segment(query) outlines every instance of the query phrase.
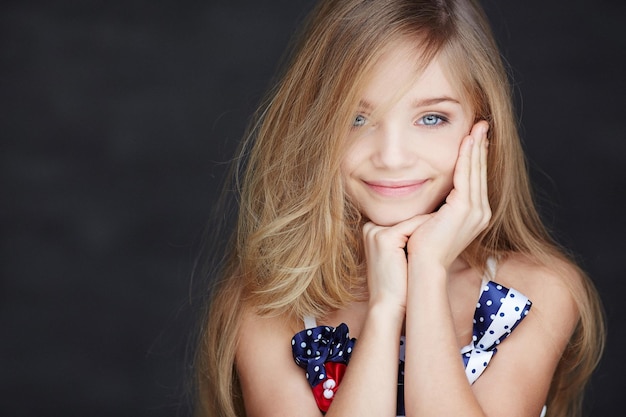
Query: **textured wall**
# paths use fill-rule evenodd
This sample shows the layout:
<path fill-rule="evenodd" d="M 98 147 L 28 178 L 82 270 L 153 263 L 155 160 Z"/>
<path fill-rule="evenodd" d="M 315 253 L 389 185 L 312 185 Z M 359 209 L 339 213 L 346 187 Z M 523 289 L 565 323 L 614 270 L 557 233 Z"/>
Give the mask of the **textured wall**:
<path fill-rule="evenodd" d="M 16 416 L 59 415 L 169 416 L 187 411 L 182 398 L 186 348 L 193 309 L 189 304 L 190 276 L 198 245 L 227 161 L 251 113 L 269 82 L 290 35 L 311 1 L 81 1 L 4 1 L 0 7 L 0 362 L 0 414 Z M 512 70 L 519 99 L 523 134 L 533 177 L 542 191 L 541 209 L 559 239 L 579 255 L 605 300 L 611 333 L 605 358 L 593 382 L 589 405 L 593 415 L 620 415 L 624 361 L 618 359 L 618 349 L 624 341 L 625 312 L 622 299 L 625 288 L 623 201 L 626 187 L 626 125 L 624 117 L 626 38 L 624 2 L 581 0 L 507 2 L 485 0 L 498 37 Z"/>

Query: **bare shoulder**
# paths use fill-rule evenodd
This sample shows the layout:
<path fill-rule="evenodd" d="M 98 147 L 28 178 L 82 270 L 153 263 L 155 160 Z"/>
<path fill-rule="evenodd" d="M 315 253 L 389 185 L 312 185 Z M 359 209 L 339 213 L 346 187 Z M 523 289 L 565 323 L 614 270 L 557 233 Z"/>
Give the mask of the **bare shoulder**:
<path fill-rule="evenodd" d="M 497 281 L 510 288 L 514 288 L 528 297 L 533 303 L 532 310 L 533 314 L 545 328 L 547 332 L 558 339 L 568 340 L 579 318 L 579 314 L 576 299 L 581 294 L 576 294 L 582 290 L 582 282 L 583 278 L 577 268 L 565 260 L 555 257 L 546 264 L 535 262 L 521 255 L 513 254 L 508 257 L 499 264 L 496 276 Z"/>
<path fill-rule="evenodd" d="M 513 287 L 522 292 L 540 296 L 547 291 L 551 293 L 551 291 L 562 292 L 566 294 L 576 290 L 581 286 L 582 278 L 578 269 L 570 263 L 562 259 L 553 256 L 548 263 L 540 263 L 520 254 L 512 254 L 499 262 L 497 270 L 497 280 L 502 282 L 504 285 Z"/>
<path fill-rule="evenodd" d="M 241 322 L 236 355 L 236 367 L 243 394 L 247 415 L 253 417 L 291 415 L 316 416 L 320 415 L 303 372 L 294 362 L 291 351 L 291 340 L 297 330 L 295 321 L 282 316 L 266 317 L 260 315 L 248 307 L 244 312 Z"/>
<path fill-rule="evenodd" d="M 246 334 L 254 335 L 257 333 L 269 333 L 275 336 L 287 336 L 291 338 L 295 332 L 299 330 L 294 320 L 285 317 L 281 315 L 265 317 L 261 315 L 252 307 L 246 307 L 243 312 L 242 316 L 241 329 L 242 336 Z"/>

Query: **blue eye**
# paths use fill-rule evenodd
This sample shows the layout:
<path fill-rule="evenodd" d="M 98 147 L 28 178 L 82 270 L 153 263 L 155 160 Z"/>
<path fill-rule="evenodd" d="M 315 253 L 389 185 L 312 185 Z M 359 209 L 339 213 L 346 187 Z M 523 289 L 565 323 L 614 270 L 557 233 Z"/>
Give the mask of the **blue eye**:
<path fill-rule="evenodd" d="M 367 119 L 362 115 L 357 115 L 354 119 L 352 124 L 354 127 L 358 127 L 362 126 L 366 123 Z"/>
<path fill-rule="evenodd" d="M 439 115 L 433 114 L 429 114 L 424 116 L 419 119 L 418 124 L 421 124 L 427 126 L 435 126 L 439 125 L 448 121 L 445 117 Z"/>

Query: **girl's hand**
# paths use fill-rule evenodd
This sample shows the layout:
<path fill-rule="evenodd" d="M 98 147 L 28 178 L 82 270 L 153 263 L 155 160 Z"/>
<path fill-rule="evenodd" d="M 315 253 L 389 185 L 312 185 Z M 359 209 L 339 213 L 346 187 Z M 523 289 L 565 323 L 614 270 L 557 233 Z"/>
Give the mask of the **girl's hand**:
<path fill-rule="evenodd" d="M 420 265 L 435 262 L 447 269 L 452 263 L 465 249 L 487 226 L 491 217 L 491 210 L 489 205 L 487 189 L 487 138 L 488 124 L 483 120 L 474 125 L 470 133 L 462 142 L 453 177 L 453 188 L 442 207 L 438 211 L 428 215 L 420 216 L 422 219 L 408 241 L 407 248 L 410 260 Z"/>
<path fill-rule="evenodd" d="M 370 222 L 366 223 L 363 227 L 364 242 L 367 265 L 367 277 L 370 305 L 380 303 L 394 307 L 399 307 L 403 317 L 406 306 L 408 264 L 405 249 L 410 237 L 418 226 L 423 220 L 417 217 L 390 227 L 380 226 Z"/>
<path fill-rule="evenodd" d="M 371 222 L 365 224 L 363 228 L 370 300 L 370 304 L 381 302 L 400 307 L 403 312 L 406 307 L 408 266 L 406 248 L 410 260 L 419 264 L 436 263 L 447 269 L 452 263 L 488 224 L 491 216 L 487 193 L 487 135 L 488 125 L 484 120 L 474 125 L 471 132 L 462 142 L 453 178 L 453 189 L 448 196 L 444 205 L 435 213 L 417 216 L 390 227 L 379 226 Z"/>

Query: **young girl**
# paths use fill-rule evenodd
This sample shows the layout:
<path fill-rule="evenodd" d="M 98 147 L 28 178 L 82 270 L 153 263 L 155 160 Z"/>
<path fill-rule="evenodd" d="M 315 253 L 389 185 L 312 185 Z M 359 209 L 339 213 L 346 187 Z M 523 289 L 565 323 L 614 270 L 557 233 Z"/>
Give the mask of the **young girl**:
<path fill-rule="evenodd" d="M 221 278 L 215 283 L 197 360 L 199 380 L 199 413 L 221 416 L 496 416 L 579 416 L 583 389 L 600 356 L 604 338 L 600 302 L 591 283 L 551 240 L 534 207 L 503 65 L 483 12 L 473 0 L 329 0 L 320 2 L 309 19 L 288 67 L 262 108 L 240 153 L 238 220 Z"/>

